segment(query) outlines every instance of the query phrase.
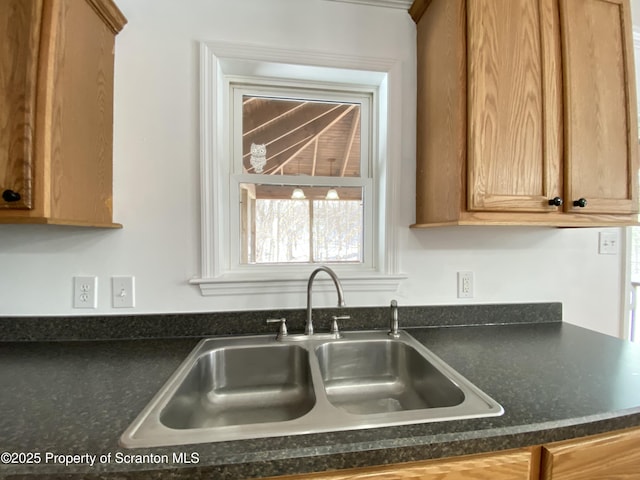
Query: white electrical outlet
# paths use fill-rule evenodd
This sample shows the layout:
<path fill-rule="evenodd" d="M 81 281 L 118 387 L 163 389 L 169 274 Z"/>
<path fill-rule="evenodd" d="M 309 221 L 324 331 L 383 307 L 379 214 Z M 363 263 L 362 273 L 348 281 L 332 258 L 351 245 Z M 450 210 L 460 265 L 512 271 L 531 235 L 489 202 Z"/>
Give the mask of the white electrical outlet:
<path fill-rule="evenodd" d="M 73 306 L 75 308 L 97 308 L 97 289 L 98 285 L 96 276 L 77 276 L 73 278 L 74 283 Z"/>
<path fill-rule="evenodd" d="M 131 308 L 135 306 L 135 278 L 132 276 L 120 276 L 116 277 L 112 277 L 112 304 L 114 308 Z"/>
<path fill-rule="evenodd" d="M 600 255 L 616 255 L 618 252 L 618 237 L 617 232 L 613 231 L 606 232 L 599 232 L 599 249 L 598 251 Z"/>
<path fill-rule="evenodd" d="M 458 298 L 473 298 L 474 282 L 473 272 L 466 271 L 468 272 L 457 272 Z"/>

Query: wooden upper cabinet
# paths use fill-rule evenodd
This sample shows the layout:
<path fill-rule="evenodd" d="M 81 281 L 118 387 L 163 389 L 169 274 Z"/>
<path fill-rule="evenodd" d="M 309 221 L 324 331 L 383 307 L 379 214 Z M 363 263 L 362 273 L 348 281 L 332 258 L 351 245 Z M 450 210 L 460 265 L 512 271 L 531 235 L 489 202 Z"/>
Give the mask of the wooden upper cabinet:
<path fill-rule="evenodd" d="M 416 226 L 480 224 L 583 226 L 634 224 L 637 207 L 637 122 L 629 0 L 415 0 L 410 12 L 417 23 L 417 143 Z M 574 206 L 574 202 L 584 198 L 587 206 Z"/>
<path fill-rule="evenodd" d="M 547 135 L 546 126 L 550 131 L 559 127 L 557 114 L 558 106 L 557 90 L 545 84 L 543 73 L 556 74 L 557 68 L 549 68 L 553 60 L 546 50 L 553 36 L 550 26 L 553 20 L 550 10 L 540 8 L 543 3 L 537 0 L 477 0 L 467 3 L 468 107 L 468 210 L 493 211 L 520 211 L 543 212 L 558 209 L 547 201 L 560 194 L 557 143 L 558 135 Z M 547 110 L 552 118 L 544 118 Z"/>
<path fill-rule="evenodd" d="M 2 0 L 0 7 L 0 153 L 0 223 L 44 223 L 86 226 L 119 227 L 112 218 L 113 79 L 115 36 L 125 25 L 126 19 L 111 0 Z"/>
<path fill-rule="evenodd" d="M 565 161 L 567 206 L 573 212 L 617 213 L 626 214 L 638 212 L 637 185 L 637 162 L 638 130 L 637 126 L 635 80 L 633 57 L 631 16 L 629 2 L 621 0 L 561 0 L 560 5 L 564 75 L 566 156 Z M 587 200 L 587 207 L 581 208 L 572 204 L 581 197 Z"/>
<path fill-rule="evenodd" d="M 36 98 L 36 79 L 42 17 L 42 1 L 4 0 L 0 7 L 0 45 L 4 45 L 0 59 L 0 209 L 15 208 L 32 208 L 32 187 Z"/>

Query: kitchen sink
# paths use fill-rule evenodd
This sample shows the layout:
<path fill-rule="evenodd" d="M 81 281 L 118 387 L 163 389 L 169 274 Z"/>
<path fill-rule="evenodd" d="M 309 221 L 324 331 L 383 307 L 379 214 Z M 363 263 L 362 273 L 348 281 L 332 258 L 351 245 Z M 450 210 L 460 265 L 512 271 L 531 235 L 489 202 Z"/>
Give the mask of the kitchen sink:
<path fill-rule="evenodd" d="M 342 338 L 328 339 L 324 336 L 295 336 L 279 341 L 273 336 L 221 337 L 202 340 L 122 435 L 119 442 L 125 447 L 148 447 L 212 442 L 348 430 L 502 415 L 504 411 L 500 405 L 450 367 L 405 331 L 400 331 L 398 338 L 390 338 L 385 331 L 343 332 Z"/>
<path fill-rule="evenodd" d="M 265 346 L 217 348 L 199 357 L 160 414 L 160 423 L 172 429 L 214 428 L 224 426 L 285 421 L 300 417 L 310 411 L 315 402 L 307 351 L 296 345 L 271 345 Z"/>
<path fill-rule="evenodd" d="M 353 414 L 362 415 L 410 410 L 451 407 L 461 404 L 465 398 L 463 391 L 452 381 L 416 350 L 405 343 L 386 339 L 384 340 L 335 342 L 325 344 L 317 348 L 316 353 L 319 362 L 324 388 L 328 399 L 331 404 Z"/>

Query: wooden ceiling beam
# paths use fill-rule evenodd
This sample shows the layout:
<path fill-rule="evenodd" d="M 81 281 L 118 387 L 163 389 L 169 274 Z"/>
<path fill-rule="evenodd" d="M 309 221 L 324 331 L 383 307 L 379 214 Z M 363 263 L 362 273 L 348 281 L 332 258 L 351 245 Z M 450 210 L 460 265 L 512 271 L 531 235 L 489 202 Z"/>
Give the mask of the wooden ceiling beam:
<path fill-rule="evenodd" d="M 341 177 L 345 176 L 346 169 L 351 155 L 351 151 L 353 146 L 354 140 L 358 130 L 360 118 L 360 109 L 357 109 L 354 115 L 352 122 L 351 128 L 345 150 L 343 157 L 343 162 L 340 175 Z"/>
<path fill-rule="evenodd" d="M 312 164 L 312 171 L 311 176 L 315 176 L 317 162 L 318 146 L 319 140 L 316 136 L 315 141 L 314 150 Z"/>
<path fill-rule="evenodd" d="M 280 141 L 287 145 L 294 143 L 301 137 L 316 133 L 318 129 L 323 127 L 325 123 L 331 122 L 335 115 L 340 115 L 340 110 L 345 108 L 344 104 L 329 105 L 309 102 L 306 108 L 299 110 L 284 121 L 277 122 L 253 135 L 243 136 L 243 158 L 248 158 L 250 155 L 250 143 L 263 144 L 267 146 L 267 156 L 269 153 L 269 147 L 275 143 Z M 282 145 L 278 150 L 282 150 Z"/>
<path fill-rule="evenodd" d="M 300 148 L 290 157 L 279 165 L 282 168 L 293 160 L 312 143 L 320 137 L 324 133 L 330 129 L 356 107 L 355 105 L 349 105 L 348 108 L 332 121 L 316 134 L 312 139 L 308 141 Z"/>
<path fill-rule="evenodd" d="M 304 102 L 294 106 L 294 107 L 272 118 L 250 130 L 246 132 L 243 132 L 243 138 L 251 134 L 258 130 L 266 127 L 273 123 L 278 121 L 284 117 L 293 113 L 297 110 L 303 107 L 308 104 L 308 102 Z M 246 102 L 252 99 L 255 99 L 255 97 L 252 97 L 248 100 L 244 102 Z"/>
<path fill-rule="evenodd" d="M 268 158 L 272 160 L 301 144 L 313 138 L 313 135 L 309 135 L 295 143 L 288 146 L 279 152 Z M 280 170 L 283 175 L 281 164 L 277 163 L 271 166 L 271 167 L 266 169 L 263 173 L 265 174 L 269 174 L 273 171 Z M 248 171 L 254 170 L 252 166 Z"/>

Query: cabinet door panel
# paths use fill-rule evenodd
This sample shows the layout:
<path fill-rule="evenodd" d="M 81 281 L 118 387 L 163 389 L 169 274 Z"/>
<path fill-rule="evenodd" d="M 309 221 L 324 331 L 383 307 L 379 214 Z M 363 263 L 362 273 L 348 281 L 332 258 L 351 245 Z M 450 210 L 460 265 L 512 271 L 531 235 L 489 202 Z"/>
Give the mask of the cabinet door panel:
<path fill-rule="evenodd" d="M 583 213 L 632 213 L 637 211 L 636 177 L 637 173 L 637 120 L 635 110 L 635 84 L 633 68 L 633 54 L 630 43 L 631 27 L 629 5 L 626 0 L 560 0 L 565 84 L 565 131 L 566 145 L 565 166 L 568 210 Z M 584 197 L 588 202 L 586 208 L 573 208 L 573 201 Z"/>
<path fill-rule="evenodd" d="M 0 57 L 0 209 L 11 208 L 32 208 L 32 174 L 35 118 L 38 57 L 42 10 L 42 0 L 3 0 L 0 4 L 0 44 L 3 48 Z M 18 193 L 21 199 L 14 201 L 6 201 L 3 197 L 3 193 L 8 190 Z"/>
<path fill-rule="evenodd" d="M 467 49 L 468 55 L 468 210 L 525 211 L 554 211 L 547 201 L 559 194 L 559 162 L 557 145 L 559 141 L 558 72 L 553 28 L 557 26 L 557 14 L 552 3 L 545 0 L 478 0 L 467 3 L 468 27 Z"/>
<path fill-rule="evenodd" d="M 109 224 L 112 218 L 112 200 L 113 112 L 114 36 L 109 26 L 95 13 L 91 4 L 85 1 L 65 0 L 62 4 L 61 13 L 59 43 L 56 47 L 65 53 L 57 64 L 56 74 L 52 79 L 56 94 L 52 101 L 52 112 L 57 121 L 51 129 L 51 211 L 53 216 L 73 220 L 92 218 L 96 223 Z M 88 77 L 87 72 L 92 72 L 93 77 Z"/>
<path fill-rule="evenodd" d="M 367 468 L 345 470 L 323 473 L 318 473 L 280 477 L 274 477 L 270 480 L 280 479 L 285 480 L 414 480 L 538 480 L 539 468 L 539 450 L 522 449 L 521 450 L 464 457 L 457 459 L 445 459 Z"/>
<path fill-rule="evenodd" d="M 541 480 L 597 480 L 601 479 L 632 480 L 637 479 L 640 471 L 640 429 L 634 429 L 612 434 L 607 434 L 575 441 L 570 441 L 543 447 Z"/>

